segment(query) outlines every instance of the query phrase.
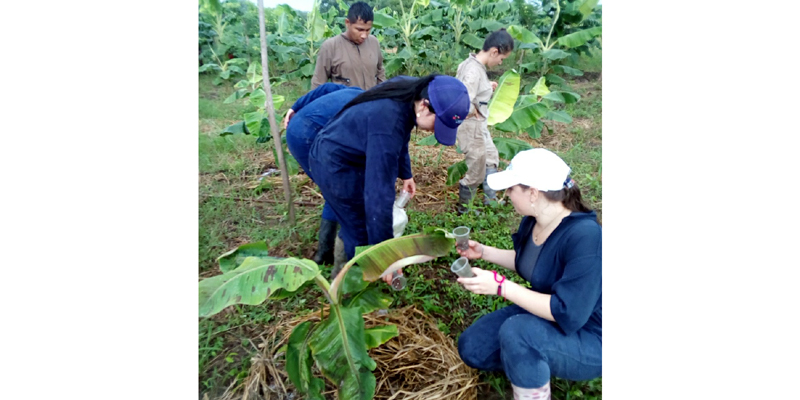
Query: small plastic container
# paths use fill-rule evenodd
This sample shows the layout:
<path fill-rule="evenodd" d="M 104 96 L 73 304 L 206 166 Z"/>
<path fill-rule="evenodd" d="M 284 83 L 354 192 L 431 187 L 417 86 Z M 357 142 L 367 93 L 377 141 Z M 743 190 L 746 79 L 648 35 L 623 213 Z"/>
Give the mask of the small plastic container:
<path fill-rule="evenodd" d="M 471 278 L 477 276 L 472 272 L 467 257 L 460 257 L 451 264 L 451 271 L 455 273 L 461 277 Z"/>
<path fill-rule="evenodd" d="M 456 244 L 457 249 L 461 251 L 465 251 L 469 249 L 469 243 L 468 245 L 469 238 L 470 228 L 465 226 L 459 226 L 452 231 L 453 235 L 455 236 Z"/>
<path fill-rule="evenodd" d="M 410 193 L 404 190 L 403 190 L 400 195 L 396 200 L 395 202 L 395 206 L 402 209 L 406 206 L 411 197 Z"/>
<path fill-rule="evenodd" d="M 404 289 L 406 285 L 406 280 L 405 276 L 400 273 L 400 271 L 395 271 L 392 276 L 391 287 L 396 291 L 398 291 Z"/>

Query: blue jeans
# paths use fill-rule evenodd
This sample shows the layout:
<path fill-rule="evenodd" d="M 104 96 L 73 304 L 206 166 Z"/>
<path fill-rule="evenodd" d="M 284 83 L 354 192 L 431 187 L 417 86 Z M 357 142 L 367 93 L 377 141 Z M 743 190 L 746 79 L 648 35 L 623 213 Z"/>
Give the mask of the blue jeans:
<path fill-rule="evenodd" d="M 522 388 L 537 388 L 546 384 L 552 376 L 575 381 L 590 380 L 600 376 L 602 371 L 602 341 L 601 337 L 582 329 L 572 335 L 565 335 L 554 323 L 536 316 L 516 305 L 511 305 L 481 317 L 461 334 L 458 341 L 459 355 L 466 364 L 473 368 L 490 371 L 504 371 L 511 383 Z"/>
<path fill-rule="evenodd" d="M 314 181 L 308 164 L 309 152 L 311 145 L 317 134 L 322 127 L 307 120 L 302 118 L 295 117 L 290 120 L 286 130 L 286 140 L 288 149 L 312 181 Z M 331 221 L 337 221 L 335 215 L 329 205 L 326 202 L 323 207 L 322 218 Z"/>

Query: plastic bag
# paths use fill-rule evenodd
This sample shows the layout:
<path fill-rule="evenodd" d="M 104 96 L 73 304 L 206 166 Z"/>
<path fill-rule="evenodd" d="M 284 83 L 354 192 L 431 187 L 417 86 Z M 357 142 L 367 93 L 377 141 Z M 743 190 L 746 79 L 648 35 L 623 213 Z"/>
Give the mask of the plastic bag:
<path fill-rule="evenodd" d="M 395 238 L 403 235 L 406 226 L 408 222 L 408 217 L 406 211 L 402 208 L 400 208 L 395 205 L 393 208 L 393 233 Z"/>

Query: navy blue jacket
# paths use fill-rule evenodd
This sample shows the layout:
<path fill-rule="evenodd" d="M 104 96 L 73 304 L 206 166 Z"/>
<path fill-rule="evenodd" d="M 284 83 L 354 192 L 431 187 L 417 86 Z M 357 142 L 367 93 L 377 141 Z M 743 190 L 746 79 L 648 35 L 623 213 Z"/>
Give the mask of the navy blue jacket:
<path fill-rule="evenodd" d="M 358 87 L 350 87 L 343 85 L 332 83 L 324 83 L 301 97 L 293 104 L 291 108 L 296 114 L 292 119 L 299 117 L 307 120 L 320 127 L 324 126 L 334 116 L 351 100 L 361 93 L 364 93 L 362 89 Z M 322 101 L 315 102 L 318 98 L 331 94 Z"/>
<path fill-rule="evenodd" d="M 551 295 L 550 306 L 551 312 L 560 329 L 569 335 L 583 328 L 601 337 L 602 315 L 602 252 L 601 229 L 594 211 L 586 213 L 573 212 L 565 218 L 544 242 L 530 278 L 526 278 L 531 284 L 532 290 Z M 517 232 L 511 236 L 516 251 L 515 266 L 520 260 L 521 249 L 531 243 L 532 230 L 536 221 L 534 217 L 528 216 L 522 219 Z"/>
<path fill-rule="evenodd" d="M 363 203 L 363 215 L 358 211 L 349 211 L 360 215 L 337 215 L 337 218 L 350 218 L 365 217 L 368 240 L 368 244 L 376 244 L 393 237 L 392 224 L 392 205 L 395 199 L 395 178 L 408 179 L 412 178 L 408 150 L 411 131 L 415 123 L 413 104 L 400 102 L 390 99 L 381 99 L 364 103 L 348 108 L 327 124 L 317 135 L 310 152 L 312 171 L 328 203 L 345 205 Z M 316 170 L 315 165 L 323 171 Z"/>

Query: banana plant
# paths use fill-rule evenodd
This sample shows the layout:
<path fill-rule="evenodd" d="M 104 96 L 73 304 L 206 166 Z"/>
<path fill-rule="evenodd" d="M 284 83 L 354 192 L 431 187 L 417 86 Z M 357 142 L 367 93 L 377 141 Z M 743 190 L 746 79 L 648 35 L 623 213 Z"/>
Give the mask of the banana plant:
<path fill-rule="evenodd" d="M 337 387 L 338 398 L 344 400 L 364 400 L 373 398 L 377 381 L 372 372 L 376 367 L 375 361 L 369 357 L 367 351 L 384 343 L 398 334 L 396 325 L 387 325 L 365 329 L 363 314 L 389 307 L 392 297 L 384 294 L 380 287 L 371 283 L 406 265 L 424 262 L 449 254 L 454 246 L 454 235 L 441 229 L 436 229 L 426 233 L 403 236 L 385 241 L 373 246 L 364 246 L 356 249 L 356 255 L 342 269 L 332 283 L 323 277 L 317 264 L 310 260 L 294 258 L 278 258 L 269 256 L 265 243 L 252 243 L 243 245 L 220 256 L 218 262 L 223 274 L 199 281 L 199 317 L 209 317 L 234 304 L 258 305 L 268 300 L 278 300 L 297 294 L 300 288 L 318 286 L 330 304 L 330 312 L 317 323 L 309 321 L 300 324 L 291 332 L 286 352 L 286 370 L 294 385 L 305 398 L 322 400 L 323 380 L 312 375 L 312 366 L 316 365 L 324 377 Z"/>
<path fill-rule="evenodd" d="M 240 80 L 234 87 L 238 89 L 226 99 L 223 103 L 232 103 L 240 99 L 247 99 L 251 105 L 256 107 L 256 111 L 244 113 L 243 120 L 229 126 L 219 135 L 224 136 L 241 133 L 248 134 L 252 134 L 257 137 L 257 143 L 265 143 L 271 139 L 265 106 L 266 94 L 264 90 L 259 86 L 264 79 L 259 72 L 261 71 L 261 64 L 255 60 L 249 66 L 246 74 L 247 79 Z M 284 95 L 273 94 L 273 105 L 277 111 L 285 101 Z"/>
<path fill-rule="evenodd" d="M 523 53 L 527 49 L 538 49 L 540 58 L 533 62 L 520 64 L 521 73 L 537 71 L 540 75 L 535 84 L 524 89 L 527 94 L 519 97 L 509 118 L 495 125 L 496 129 L 508 132 L 526 133 L 533 139 L 539 138 L 544 129 L 552 130 L 544 121 L 549 120 L 571 124 L 573 118 L 567 113 L 558 109 L 560 104 L 569 104 L 579 101 L 581 95 L 562 87 L 566 81 L 557 74 L 564 73 L 576 76 L 582 75 L 583 71 L 558 63 L 571 56 L 570 50 L 583 45 L 601 34 L 601 27 L 597 26 L 573 32 L 557 38 L 553 34 L 558 23 L 561 12 L 559 2 L 555 1 L 555 13 L 546 39 L 542 41 L 536 34 L 519 25 L 509 26 L 508 33 L 521 43 L 520 49 Z M 577 25 L 590 15 L 599 0 L 580 0 L 570 4 L 571 9 L 580 16 L 573 22 Z M 550 90 L 555 87 L 563 90 Z M 521 54 L 520 61 L 524 58 Z"/>

